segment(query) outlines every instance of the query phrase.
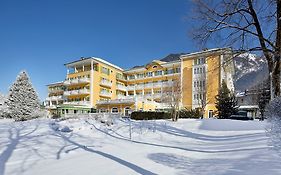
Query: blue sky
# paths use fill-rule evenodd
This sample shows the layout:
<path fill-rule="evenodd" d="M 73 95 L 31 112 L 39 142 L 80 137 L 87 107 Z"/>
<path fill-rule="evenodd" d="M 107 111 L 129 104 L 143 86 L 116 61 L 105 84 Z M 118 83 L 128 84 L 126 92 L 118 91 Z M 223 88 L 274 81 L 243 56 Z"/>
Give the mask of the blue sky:
<path fill-rule="evenodd" d="M 33 84 L 42 100 L 47 96 L 46 84 L 64 80 L 66 75 L 66 69 L 63 64 L 84 57 L 96 56 L 102 58 L 123 68 L 129 68 L 136 65 L 142 65 L 154 59 L 162 58 L 170 53 L 175 53 L 190 52 L 199 50 L 194 43 L 188 34 L 188 30 L 192 24 L 186 20 L 191 11 L 191 2 L 187 0 L 103 0 L 96 1 L 92 0 L 23 0 L 10 0 L 8 1 L 0 0 L 0 58 L 1 64 L 0 75 L 0 92 L 7 93 L 9 87 L 14 81 L 18 73 L 22 70 L 26 70 L 31 78 Z"/>

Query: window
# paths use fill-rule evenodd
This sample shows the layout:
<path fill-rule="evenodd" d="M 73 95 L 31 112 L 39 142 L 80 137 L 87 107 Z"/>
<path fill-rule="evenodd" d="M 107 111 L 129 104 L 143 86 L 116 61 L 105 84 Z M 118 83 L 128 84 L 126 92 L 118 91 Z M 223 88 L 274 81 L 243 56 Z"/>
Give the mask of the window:
<path fill-rule="evenodd" d="M 157 65 L 155 65 L 154 64 L 153 69 L 156 69 L 157 67 Z"/>
<path fill-rule="evenodd" d="M 174 72 L 174 70 L 172 69 L 168 69 L 167 74 L 173 74 Z"/>
<path fill-rule="evenodd" d="M 138 80 L 139 79 L 144 77 L 144 74 L 142 73 L 138 74 L 137 75 Z"/>
<path fill-rule="evenodd" d="M 148 72 L 146 73 L 147 77 L 152 77 L 153 75 L 153 73 L 152 72 Z"/>
<path fill-rule="evenodd" d="M 109 75 L 110 74 L 110 70 L 108 68 L 102 67 L 102 73 Z"/>
<path fill-rule="evenodd" d="M 206 63 L 206 59 L 203 57 L 199 58 L 198 58 L 194 60 L 194 65 L 198 65 L 205 64 Z"/>
<path fill-rule="evenodd" d="M 180 73 L 180 67 L 178 67 L 175 69 L 175 73 Z"/>
<path fill-rule="evenodd" d="M 129 75 L 129 78 L 130 80 L 135 79 L 135 75 Z"/>
<path fill-rule="evenodd" d="M 100 108 L 100 113 L 106 113 L 108 111 L 106 109 L 102 108 L 101 110 Z"/>
<path fill-rule="evenodd" d="M 118 108 L 117 107 L 113 107 L 111 111 L 113 113 L 118 113 Z"/>
<path fill-rule="evenodd" d="M 159 76 L 163 74 L 163 71 L 159 70 L 160 71 L 156 71 L 154 72 L 155 76 Z"/>

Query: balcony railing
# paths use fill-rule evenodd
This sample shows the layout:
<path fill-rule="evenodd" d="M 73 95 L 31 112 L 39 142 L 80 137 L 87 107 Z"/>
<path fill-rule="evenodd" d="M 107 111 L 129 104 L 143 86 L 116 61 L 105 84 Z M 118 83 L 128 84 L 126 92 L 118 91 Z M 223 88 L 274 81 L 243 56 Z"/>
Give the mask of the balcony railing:
<path fill-rule="evenodd" d="M 112 86 L 112 83 L 109 81 L 103 80 L 99 83 L 102 85 L 110 87 Z"/>
<path fill-rule="evenodd" d="M 80 89 L 78 90 L 64 91 L 64 95 L 67 96 L 74 95 L 89 94 L 90 94 L 90 90 L 88 89 Z"/>
<path fill-rule="evenodd" d="M 160 93 L 157 93 L 153 94 L 153 96 L 154 99 L 158 99 L 162 98 L 162 94 Z"/>
<path fill-rule="evenodd" d="M 81 94 L 90 94 L 90 90 L 88 89 L 80 89 L 78 93 Z"/>
<path fill-rule="evenodd" d="M 119 84 L 117 84 L 117 89 L 119 90 L 126 91 L 127 89 L 127 87 Z"/>
<path fill-rule="evenodd" d="M 105 91 L 101 91 L 100 94 L 102 96 L 111 97 L 113 95 L 109 92 Z"/>
<path fill-rule="evenodd" d="M 119 80 L 125 81 L 127 79 L 123 76 L 116 76 L 116 79 Z"/>
<path fill-rule="evenodd" d="M 119 94 L 117 95 L 117 99 L 123 99 L 127 98 L 127 96 Z"/>
<path fill-rule="evenodd" d="M 90 78 L 82 78 L 77 80 L 79 81 L 77 82 L 82 83 L 90 83 Z"/>
<path fill-rule="evenodd" d="M 135 102 L 135 98 L 133 97 L 129 98 L 120 99 L 108 100 L 99 100 L 98 99 L 97 104 L 113 104 L 128 103 L 134 103 Z"/>
<path fill-rule="evenodd" d="M 127 86 L 127 90 L 130 91 L 134 90 L 135 88 L 135 86 Z"/>
<path fill-rule="evenodd" d="M 64 102 L 64 104 L 77 105 L 82 105 L 89 106 L 90 104 L 90 102 L 88 101 L 72 101 L 70 102 Z"/>
<path fill-rule="evenodd" d="M 48 89 L 48 92 L 51 93 L 56 93 L 64 91 L 63 89 Z"/>
<path fill-rule="evenodd" d="M 47 100 L 51 101 L 62 100 L 64 99 L 63 96 L 50 96 L 52 97 L 48 97 Z"/>
<path fill-rule="evenodd" d="M 136 85 L 135 88 L 137 90 L 143 89 L 144 87 L 144 85 L 142 84 L 138 84 L 140 85 Z"/>
<path fill-rule="evenodd" d="M 90 83 L 90 78 L 82 78 L 78 79 L 74 79 L 70 80 L 70 79 L 64 81 L 64 85 L 81 84 L 79 83 Z"/>

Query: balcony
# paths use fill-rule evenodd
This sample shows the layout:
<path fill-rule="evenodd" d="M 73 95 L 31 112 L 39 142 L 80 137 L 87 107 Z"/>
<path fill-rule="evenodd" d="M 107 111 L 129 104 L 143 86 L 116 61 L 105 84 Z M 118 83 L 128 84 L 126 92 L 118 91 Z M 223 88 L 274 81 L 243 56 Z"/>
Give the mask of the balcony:
<path fill-rule="evenodd" d="M 90 106 L 90 102 L 88 101 L 72 101 L 70 102 L 64 102 L 64 104 L 75 105 L 81 105 L 86 106 Z"/>
<path fill-rule="evenodd" d="M 127 89 L 127 87 L 119 84 L 117 84 L 117 89 L 122 91 L 126 91 Z"/>
<path fill-rule="evenodd" d="M 123 76 L 116 76 L 116 79 L 122 81 L 126 81 L 126 78 Z"/>
<path fill-rule="evenodd" d="M 127 96 L 119 94 L 117 95 L 117 99 L 123 99 L 127 98 Z"/>
<path fill-rule="evenodd" d="M 140 85 L 136 85 L 135 88 L 137 90 L 141 90 L 145 87 L 144 86 L 143 84 L 138 84 Z"/>
<path fill-rule="evenodd" d="M 78 79 L 78 83 L 90 83 L 90 78 L 80 78 L 82 79 Z"/>
<path fill-rule="evenodd" d="M 106 80 L 102 80 L 100 83 L 100 85 L 107 86 L 107 87 L 111 87 L 112 85 L 112 83 L 111 82 Z"/>
<path fill-rule="evenodd" d="M 62 89 L 48 89 L 48 93 L 57 93 L 65 91 Z"/>
<path fill-rule="evenodd" d="M 111 97 L 113 95 L 109 92 L 105 91 L 101 91 L 100 94 L 100 96 Z"/>
<path fill-rule="evenodd" d="M 153 93 L 153 98 L 156 99 L 161 99 L 162 98 L 162 94 L 160 93 L 155 93 L 154 95 Z"/>
<path fill-rule="evenodd" d="M 127 86 L 127 90 L 130 91 L 131 91 L 135 90 L 135 86 Z"/>
<path fill-rule="evenodd" d="M 63 96 L 50 96 L 52 97 L 48 97 L 47 100 L 52 101 L 57 101 L 58 100 L 59 101 L 64 99 Z"/>
<path fill-rule="evenodd" d="M 147 83 L 149 84 L 145 84 L 144 87 L 145 88 L 153 88 L 153 83 Z"/>
<path fill-rule="evenodd" d="M 78 94 L 90 94 L 90 90 L 88 89 L 80 89 L 78 92 Z"/>
<path fill-rule="evenodd" d="M 70 80 L 70 79 L 64 81 L 64 85 L 69 86 L 69 85 L 78 84 L 86 83 L 90 83 L 90 78 L 82 78 L 78 79 L 74 79 Z"/>
<path fill-rule="evenodd" d="M 152 99 L 153 95 L 152 97 L 152 94 L 145 94 L 144 97 L 146 99 Z"/>
<path fill-rule="evenodd" d="M 99 100 L 97 101 L 97 105 L 112 104 L 126 104 L 131 103 L 129 104 L 135 103 L 135 98 L 131 97 L 131 98 L 120 99 L 108 100 Z"/>
<path fill-rule="evenodd" d="M 64 94 L 65 96 L 76 95 L 90 94 L 90 90 L 86 89 L 81 89 L 77 90 L 65 91 Z"/>

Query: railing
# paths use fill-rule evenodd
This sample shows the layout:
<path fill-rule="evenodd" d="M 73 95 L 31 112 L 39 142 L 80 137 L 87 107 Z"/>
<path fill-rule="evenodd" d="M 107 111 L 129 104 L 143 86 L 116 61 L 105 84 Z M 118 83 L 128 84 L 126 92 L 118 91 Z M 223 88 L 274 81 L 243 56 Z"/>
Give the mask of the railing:
<path fill-rule="evenodd" d="M 82 78 L 77 80 L 79 81 L 77 82 L 82 83 L 90 83 L 90 78 Z"/>
<path fill-rule="evenodd" d="M 125 77 L 121 76 L 116 76 L 117 81 L 118 80 L 122 80 L 125 81 L 127 79 Z"/>
<path fill-rule="evenodd" d="M 134 103 L 135 102 L 135 98 L 131 97 L 131 98 L 120 99 L 108 100 L 99 100 L 98 99 L 97 104 L 108 104 L 115 103 L 113 104 L 124 103 Z"/>
<path fill-rule="evenodd" d="M 52 101 L 59 100 L 63 100 L 63 96 L 51 96 L 50 98 L 49 96 L 47 100 L 54 100 Z"/>
<path fill-rule="evenodd" d="M 66 96 L 73 95 L 86 94 L 90 94 L 90 90 L 88 89 L 80 89 L 78 90 L 64 91 L 64 95 Z"/>
<path fill-rule="evenodd" d="M 64 104 L 77 105 L 84 105 L 89 106 L 90 104 L 90 102 L 88 101 L 72 101 L 70 102 L 64 102 Z"/>
<path fill-rule="evenodd" d="M 109 92 L 105 91 L 101 91 L 100 94 L 100 95 L 110 97 L 113 95 Z"/>
<path fill-rule="evenodd" d="M 64 84 L 67 85 L 75 84 L 84 83 L 90 83 L 90 78 L 81 78 L 79 79 L 74 79 L 70 80 L 70 79 L 64 81 Z"/>
<path fill-rule="evenodd" d="M 51 93 L 56 93 L 64 91 L 63 89 L 48 89 L 48 92 Z"/>
<path fill-rule="evenodd" d="M 124 99 L 128 96 L 123 95 L 119 95 L 121 94 L 117 95 L 117 98 L 120 99 Z"/>
<path fill-rule="evenodd" d="M 138 85 L 136 85 L 135 88 L 137 90 L 145 88 L 144 87 L 144 85 L 142 84 Z"/>
<path fill-rule="evenodd" d="M 80 94 L 90 94 L 90 90 L 88 89 L 81 89 L 77 92 Z"/>
<path fill-rule="evenodd" d="M 154 95 L 153 93 L 153 98 L 156 99 L 158 99 L 162 97 L 162 94 L 160 93 L 155 93 Z"/>
<path fill-rule="evenodd" d="M 108 86 L 111 87 L 112 85 L 113 84 L 109 81 L 102 80 L 100 83 L 102 85 Z"/>
<path fill-rule="evenodd" d="M 127 89 L 127 87 L 122 85 L 117 84 L 117 89 L 119 90 L 126 91 Z"/>
<path fill-rule="evenodd" d="M 134 90 L 135 88 L 135 86 L 127 86 L 127 90 L 130 91 Z"/>

